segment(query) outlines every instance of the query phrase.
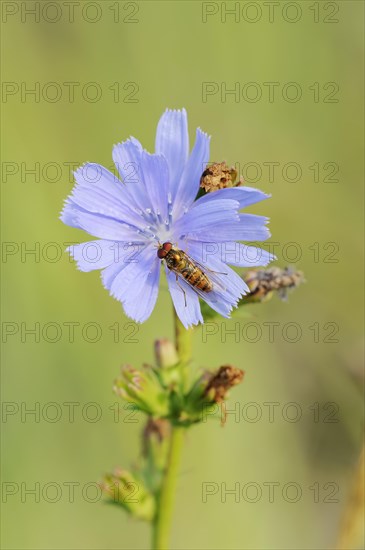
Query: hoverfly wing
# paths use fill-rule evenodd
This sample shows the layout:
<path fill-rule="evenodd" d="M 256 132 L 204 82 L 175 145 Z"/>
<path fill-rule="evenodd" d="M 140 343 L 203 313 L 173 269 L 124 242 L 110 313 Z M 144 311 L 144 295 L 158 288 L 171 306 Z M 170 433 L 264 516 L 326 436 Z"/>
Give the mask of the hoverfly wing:
<path fill-rule="evenodd" d="M 173 273 L 177 276 L 180 283 L 185 283 L 189 287 L 202 299 L 207 302 L 215 303 L 219 303 L 219 294 L 224 293 L 225 289 L 224 288 L 219 281 L 214 280 L 209 273 L 209 279 L 213 286 L 212 292 L 203 291 L 198 287 L 193 285 L 178 272 Z"/>
<path fill-rule="evenodd" d="M 177 283 L 183 293 L 186 303 L 186 293 L 184 289 L 184 283 L 189 287 L 201 298 L 208 303 L 215 304 L 225 299 L 224 295 L 226 291 L 225 285 L 223 284 L 221 279 L 225 274 L 212 271 L 210 268 L 201 264 L 193 258 L 188 255 L 185 251 L 172 245 L 168 242 L 161 246 L 162 254 L 165 249 L 162 249 L 165 245 L 170 245 L 169 250 L 162 256 L 159 255 L 160 259 L 166 262 L 166 268 L 175 275 Z"/>
<path fill-rule="evenodd" d="M 220 275 L 224 277 L 228 275 L 228 273 L 214 271 L 205 265 L 201 264 L 201 263 L 190 256 L 184 251 L 184 254 L 188 259 L 191 263 L 199 267 L 202 271 L 209 279 L 213 286 L 213 290 L 224 292 L 227 290 L 225 286 L 218 276 Z M 203 297 L 211 293 L 203 292 Z M 192 288 L 196 289 L 186 281 Z"/>
<path fill-rule="evenodd" d="M 178 277 L 179 283 L 183 285 L 184 283 L 192 290 L 201 298 L 206 301 L 208 298 L 211 302 L 215 303 L 218 302 L 217 298 L 214 292 L 215 291 L 209 292 L 203 291 L 197 287 L 193 285 L 188 281 L 180 274 L 176 272 L 176 276 Z"/>

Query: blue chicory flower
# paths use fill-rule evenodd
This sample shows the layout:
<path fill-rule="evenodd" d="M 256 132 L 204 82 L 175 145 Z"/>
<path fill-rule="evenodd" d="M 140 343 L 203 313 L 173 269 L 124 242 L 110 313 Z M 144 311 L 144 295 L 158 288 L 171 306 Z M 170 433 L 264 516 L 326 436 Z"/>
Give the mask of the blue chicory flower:
<path fill-rule="evenodd" d="M 68 250 L 82 272 L 100 269 L 103 284 L 110 294 L 122 303 L 127 316 L 138 322 L 143 322 L 152 314 L 158 294 L 161 262 L 157 255 L 158 245 L 169 241 L 187 253 L 213 281 L 213 291 L 199 294 L 217 313 L 227 318 L 243 294 L 250 292 L 245 282 L 228 264 L 243 267 L 268 264 L 274 257 L 266 251 L 256 247 L 241 244 L 237 241 L 262 241 L 270 236 L 265 217 L 239 212 L 243 208 L 269 197 L 265 193 L 247 186 L 226 188 L 209 193 L 196 200 L 201 176 L 208 162 L 210 137 L 198 128 L 194 146 L 190 154 L 186 110 L 166 110 L 159 121 L 156 135 L 155 154 L 149 154 L 135 137 L 113 147 L 113 159 L 122 180 L 100 165 L 87 162 L 75 172 L 76 183 L 60 217 L 65 224 L 82 229 L 98 239 L 70 247 Z M 198 293 L 181 277 L 166 268 L 168 285 L 177 314 L 186 328 L 203 322 Z"/>

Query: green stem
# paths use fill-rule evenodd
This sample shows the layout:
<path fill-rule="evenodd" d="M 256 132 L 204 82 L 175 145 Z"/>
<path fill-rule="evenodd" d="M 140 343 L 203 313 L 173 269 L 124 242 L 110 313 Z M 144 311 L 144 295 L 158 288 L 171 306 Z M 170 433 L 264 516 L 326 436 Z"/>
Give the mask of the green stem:
<path fill-rule="evenodd" d="M 169 452 L 163 479 L 158 497 L 157 511 L 153 527 L 153 550 L 167 550 L 169 545 L 169 536 L 172 517 L 173 506 L 177 477 L 180 461 L 180 457 L 183 445 L 185 428 L 173 424 L 171 432 Z M 181 366 L 181 374 L 185 387 L 186 381 L 186 367 L 191 358 L 191 338 L 192 330 L 186 330 L 174 311 L 175 321 L 175 343 Z"/>
<path fill-rule="evenodd" d="M 175 343 L 181 365 L 181 375 L 183 391 L 186 388 L 188 380 L 188 365 L 190 362 L 192 354 L 192 335 L 193 329 L 185 329 L 185 328 L 176 314 L 174 312 L 175 322 Z"/>
<path fill-rule="evenodd" d="M 177 477 L 184 437 L 184 427 L 173 426 L 172 430 L 168 460 L 164 478 L 162 484 L 158 502 L 158 510 L 155 521 L 153 539 L 153 550 L 168 550 L 169 534 L 172 516 L 172 511 Z"/>
<path fill-rule="evenodd" d="M 180 361 L 183 365 L 187 365 L 190 362 L 192 349 L 191 336 L 194 329 L 185 329 L 185 328 L 175 313 L 175 342 Z"/>

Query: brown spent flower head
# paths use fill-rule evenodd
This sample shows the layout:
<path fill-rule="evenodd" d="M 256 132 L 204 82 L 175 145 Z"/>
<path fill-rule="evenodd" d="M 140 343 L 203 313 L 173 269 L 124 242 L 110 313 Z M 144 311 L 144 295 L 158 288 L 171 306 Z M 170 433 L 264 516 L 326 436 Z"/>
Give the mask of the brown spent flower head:
<path fill-rule="evenodd" d="M 234 386 L 239 384 L 242 380 L 245 372 L 231 365 L 224 365 L 219 368 L 217 372 L 211 375 L 204 393 L 204 396 L 210 400 L 208 401 L 219 403 L 223 402 L 228 397 L 228 391 Z"/>
<path fill-rule="evenodd" d="M 207 193 L 209 192 L 213 192 L 220 189 L 232 187 L 236 187 L 242 185 L 244 179 L 240 178 L 235 184 L 237 177 L 238 173 L 233 167 L 229 168 L 225 161 L 220 163 L 215 163 L 207 167 L 203 173 L 200 180 L 200 187 L 204 189 Z"/>
<path fill-rule="evenodd" d="M 274 291 L 278 291 L 281 298 L 286 299 L 288 289 L 298 287 L 301 283 L 305 282 L 304 276 L 301 271 L 295 271 L 289 267 L 282 269 L 279 267 L 275 266 L 264 270 L 250 270 L 243 275 L 244 280 L 250 289 L 250 293 L 246 298 L 252 298 L 256 301 L 261 301 L 263 300 Z"/>

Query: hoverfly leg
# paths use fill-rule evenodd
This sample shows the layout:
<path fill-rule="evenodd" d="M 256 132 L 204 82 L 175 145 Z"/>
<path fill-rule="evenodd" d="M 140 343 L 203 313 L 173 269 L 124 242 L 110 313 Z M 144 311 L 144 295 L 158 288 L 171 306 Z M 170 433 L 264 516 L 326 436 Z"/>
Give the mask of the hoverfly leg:
<path fill-rule="evenodd" d="M 187 307 L 186 293 L 182 286 L 179 283 L 178 279 L 178 275 L 176 275 L 176 282 L 179 287 L 183 293 L 184 297 L 185 308 L 186 307 Z"/>

